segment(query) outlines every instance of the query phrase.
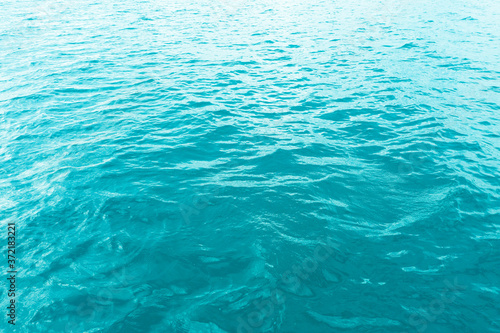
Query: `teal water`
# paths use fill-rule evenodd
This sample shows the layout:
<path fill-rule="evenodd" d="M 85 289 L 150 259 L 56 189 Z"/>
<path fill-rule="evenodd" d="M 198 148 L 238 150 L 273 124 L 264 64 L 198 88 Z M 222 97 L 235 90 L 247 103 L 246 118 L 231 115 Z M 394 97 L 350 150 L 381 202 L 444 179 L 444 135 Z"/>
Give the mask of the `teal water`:
<path fill-rule="evenodd" d="M 217 332 L 500 332 L 500 79 L 499 4 L 495 1 L 310 1 L 132 1 L 2 1 L 0 8 L 0 221 L 6 237 L 7 222 L 17 223 L 18 291 L 17 332 Z M 6 284 L 2 284 L 1 309 L 7 307 Z M 0 332 L 11 332 L 3 311 Z"/>

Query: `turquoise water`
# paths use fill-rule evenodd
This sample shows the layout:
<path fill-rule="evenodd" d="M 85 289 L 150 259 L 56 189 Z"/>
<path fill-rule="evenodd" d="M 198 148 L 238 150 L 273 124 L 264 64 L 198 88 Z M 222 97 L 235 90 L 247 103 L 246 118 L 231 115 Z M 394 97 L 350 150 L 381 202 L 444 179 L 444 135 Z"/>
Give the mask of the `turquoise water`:
<path fill-rule="evenodd" d="M 80 1 L 5 1 L 0 4 L 0 217 L 5 236 L 8 222 L 17 222 L 18 300 L 17 332 L 241 332 L 500 332 L 500 87 L 499 4 L 495 1 L 286 1 Z M 0 332 L 13 331 L 3 317 Z M 2 285 L 1 308 L 9 302 Z"/>

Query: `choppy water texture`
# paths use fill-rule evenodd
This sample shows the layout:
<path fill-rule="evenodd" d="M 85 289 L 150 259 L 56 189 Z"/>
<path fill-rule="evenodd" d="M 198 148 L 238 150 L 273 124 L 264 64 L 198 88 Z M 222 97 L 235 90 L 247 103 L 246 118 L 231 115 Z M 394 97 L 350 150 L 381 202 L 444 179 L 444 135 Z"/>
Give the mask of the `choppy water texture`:
<path fill-rule="evenodd" d="M 499 6 L 497 1 L 252 1 L 3 1 L 0 5 L 0 214 L 5 235 L 8 221 L 18 222 L 18 332 L 241 332 L 500 332 L 500 209 Z M 8 303 L 2 286 L 1 309 Z M 4 317 L 1 332 L 11 331 Z"/>

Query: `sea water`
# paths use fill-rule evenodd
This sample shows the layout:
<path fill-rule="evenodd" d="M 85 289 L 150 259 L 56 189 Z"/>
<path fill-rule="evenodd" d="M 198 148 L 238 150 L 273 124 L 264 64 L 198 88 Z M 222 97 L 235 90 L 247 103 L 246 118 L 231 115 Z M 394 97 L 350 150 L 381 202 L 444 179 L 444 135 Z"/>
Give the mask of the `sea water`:
<path fill-rule="evenodd" d="M 0 209 L 3 271 L 7 277 L 7 224 L 16 224 L 16 332 L 234 332 L 243 333 L 260 332 L 500 332 L 500 190 L 499 5 L 497 1 L 364 0 L 342 1 L 229 0 L 9 1 L 0 3 Z M 13 331 L 7 322 L 8 280 L 2 277 L 2 332 Z"/>

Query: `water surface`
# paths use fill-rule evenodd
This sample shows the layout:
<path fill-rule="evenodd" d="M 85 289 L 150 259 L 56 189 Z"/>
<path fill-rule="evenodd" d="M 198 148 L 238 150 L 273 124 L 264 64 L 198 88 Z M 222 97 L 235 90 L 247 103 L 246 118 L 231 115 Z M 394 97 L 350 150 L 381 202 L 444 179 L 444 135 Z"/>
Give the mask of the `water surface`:
<path fill-rule="evenodd" d="M 0 6 L 0 217 L 3 227 L 15 220 L 18 227 L 18 332 L 245 332 L 500 332 L 500 191 L 499 6 L 497 1 L 269 1 L 63 1 L 4 1 Z M 8 299 L 2 290 L 2 309 Z"/>

